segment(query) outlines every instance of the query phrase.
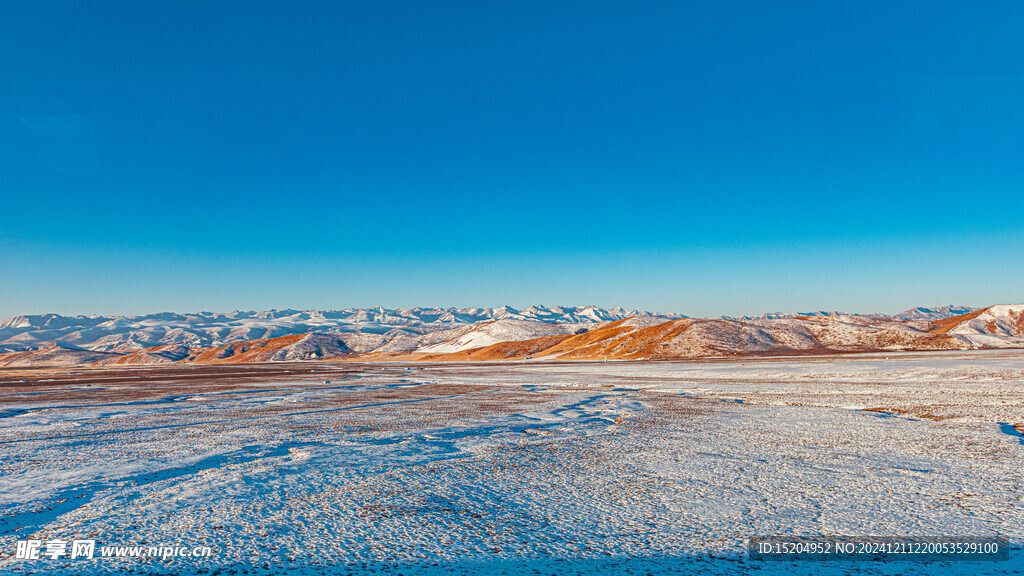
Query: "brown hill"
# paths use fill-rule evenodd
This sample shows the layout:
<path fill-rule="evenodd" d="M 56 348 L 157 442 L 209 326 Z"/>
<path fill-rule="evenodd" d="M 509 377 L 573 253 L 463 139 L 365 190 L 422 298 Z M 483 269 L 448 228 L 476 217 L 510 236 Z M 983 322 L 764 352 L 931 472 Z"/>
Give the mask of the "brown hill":
<path fill-rule="evenodd" d="M 990 309 L 988 308 L 984 308 L 968 313 L 954 316 L 932 322 L 933 327 L 929 332 L 933 334 L 946 334 L 951 330 L 958 326 L 976 318 Z"/>
<path fill-rule="evenodd" d="M 6 354 L 0 357 L 0 366 L 7 367 L 54 366 L 78 366 L 91 364 L 119 356 L 118 354 L 79 349 L 79 348 L 58 345 L 46 349 Z"/>
<path fill-rule="evenodd" d="M 301 334 L 264 339 L 260 339 L 234 342 L 204 351 L 193 357 L 192 362 L 201 364 L 210 363 L 245 363 L 268 362 L 275 353 L 302 340 L 307 335 Z"/>
<path fill-rule="evenodd" d="M 191 353 L 190 349 L 182 345 L 166 345 L 162 346 L 153 346 L 96 362 L 96 365 L 150 365 L 175 363 L 188 359 Z"/>

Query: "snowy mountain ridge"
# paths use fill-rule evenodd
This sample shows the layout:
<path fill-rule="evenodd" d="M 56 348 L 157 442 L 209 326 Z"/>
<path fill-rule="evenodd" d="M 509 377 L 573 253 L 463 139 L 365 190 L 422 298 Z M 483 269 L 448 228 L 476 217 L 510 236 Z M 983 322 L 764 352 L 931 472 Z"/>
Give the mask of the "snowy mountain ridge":
<path fill-rule="evenodd" d="M 128 317 L 38 315 L 13 317 L 0 324 L 0 366 L 78 365 L 306 361 L 326 360 L 479 361 L 540 358 L 559 359 L 659 359 L 757 355 L 814 354 L 911 350 L 964 350 L 986 348 L 1024 348 L 1024 305 L 998 305 L 980 309 L 957 306 L 913 309 L 894 315 L 830 312 L 770 314 L 759 317 L 692 319 L 680 314 L 653 314 L 616 308 L 583 307 L 475 308 L 354 309 L 331 311 L 274 310 L 258 312 L 176 314 L 165 313 Z"/>
<path fill-rule="evenodd" d="M 304 310 L 235 311 L 228 313 L 201 312 L 184 314 L 167 312 L 135 316 L 63 316 L 56 314 L 20 315 L 0 322 L 0 351 L 24 351 L 53 346 L 58 342 L 92 351 L 129 352 L 159 345 L 179 344 L 191 347 L 214 347 L 237 341 L 271 338 L 295 334 L 319 333 L 360 335 L 370 343 L 382 344 L 403 338 L 417 338 L 430 334 L 497 320 L 513 320 L 551 324 L 589 324 L 613 321 L 648 313 L 618 307 L 610 309 L 593 306 L 574 307 L 558 306 L 551 308 L 536 305 L 520 310 L 507 306 L 495 308 L 386 308 L 380 307 L 324 311 Z M 668 319 L 683 318 L 681 314 L 652 314 L 658 318 Z"/>
<path fill-rule="evenodd" d="M 972 312 L 978 309 L 977 308 L 966 306 L 962 306 L 946 305 L 948 306 L 930 307 L 916 307 L 892 316 L 895 318 L 906 320 L 938 320 Z"/>

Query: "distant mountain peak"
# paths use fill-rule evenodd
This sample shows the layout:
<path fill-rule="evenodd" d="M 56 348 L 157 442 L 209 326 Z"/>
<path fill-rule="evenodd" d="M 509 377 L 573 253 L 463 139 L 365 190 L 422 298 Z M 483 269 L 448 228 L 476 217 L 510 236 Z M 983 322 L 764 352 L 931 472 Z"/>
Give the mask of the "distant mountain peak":
<path fill-rule="evenodd" d="M 973 312 L 979 309 L 977 308 L 968 306 L 946 305 L 947 306 L 925 307 L 916 307 L 892 316 L 895 318 L 905 320 L 928 320 L 930 321 L 939 320 Z"/>

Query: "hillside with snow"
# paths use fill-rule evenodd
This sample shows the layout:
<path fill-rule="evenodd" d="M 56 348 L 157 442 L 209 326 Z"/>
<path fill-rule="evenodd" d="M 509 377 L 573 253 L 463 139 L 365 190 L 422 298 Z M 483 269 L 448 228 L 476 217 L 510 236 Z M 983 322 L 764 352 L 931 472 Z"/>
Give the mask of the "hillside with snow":
<path fill-rule="evenodd" d="M 968 341 L 976 347 L 1007 348 L 1024 346 L 1024 305 L 998 305 L 979 310 L 962 316 L 964 320 L 951 326 L 946 333 Z"/>

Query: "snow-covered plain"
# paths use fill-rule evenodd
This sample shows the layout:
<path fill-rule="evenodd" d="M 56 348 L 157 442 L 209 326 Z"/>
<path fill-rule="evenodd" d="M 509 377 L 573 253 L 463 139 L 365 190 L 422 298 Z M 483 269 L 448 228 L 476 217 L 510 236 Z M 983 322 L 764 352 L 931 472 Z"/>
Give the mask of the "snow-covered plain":
<path fill-rule="evenodd" d="M 6 384 L 0 391 L 0 568 L 11 573 L 310 574 L 547 574 L 750 573 L 1017 574 L 1024 569 L 1024 352 L 968 352 L 732 361 L 345 365 L 309 375 L 205 386 L 183 384 L 155 369 L 130 380 L 101 379 L 88 370 L 50 383 Z M 763 562 L 746 559 L 746 538 L 769 535 L 1006 535 L 1013 548 L 1010 561 L 977 563 Z M 212 558 L 156 560 L 16 560 L 15 541 L 30 538 L 95 538 L 98 545 L 203 545 L 213 547 Z"/>

